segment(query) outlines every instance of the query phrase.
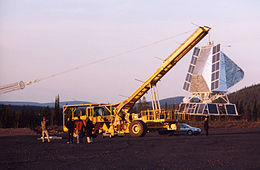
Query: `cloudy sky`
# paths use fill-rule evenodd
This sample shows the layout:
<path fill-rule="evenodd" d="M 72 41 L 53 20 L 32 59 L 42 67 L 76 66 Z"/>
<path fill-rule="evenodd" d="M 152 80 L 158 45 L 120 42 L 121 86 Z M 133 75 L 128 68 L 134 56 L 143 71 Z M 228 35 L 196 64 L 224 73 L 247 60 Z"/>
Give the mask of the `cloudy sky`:
<path fill-rule="evenodd" d="M 243 80 L 229 90 L 232 92 L 253 84 L 260 83 L 260 44 L 260 0 L 228 0 L 210 1 L 199 0 L 195 1 L 171 0 L 134 0 L 128 1 L 120 0 L 0 0 L 0 86 L 21 81 L 31 81 L 83 65 L 86 65 L 80 69 L 72 71 L 47 79 L 18 91 L 5 94 L 0 96 L 0 101 L 24 101 L 47 102 L 54 101 L 55 96 L 59 94 L 62 101 L 73 100 L 80 100 L 94 102 L 115 103 L 124 100 L 124 96 L 128 96 L 141 84 L 134 79 L 145 80 L 163 63 L 160 59 L 165 59 L 183 41 L 189 36 L 191 32 L 145 48 L 128 52 L 127 51 L 144 46 L 153 42 L 171 37 L 187 31 L 195 30 L 198 25 L 206 25 L 211 27 L 210 39 L 217 43 L 221 43 L 223 51 L 244 70 L 245 76 Z M 184 78 L 186 74 L 191 56 L 191 51 L 158 83 L 159 97 L 164 98 L 189 94 L 182 89 Z M 117 56 L 94 64 L 89 64 L 110 56 Z M 197 45 L 206 45 L 209 38 L 208 36 Z"/>

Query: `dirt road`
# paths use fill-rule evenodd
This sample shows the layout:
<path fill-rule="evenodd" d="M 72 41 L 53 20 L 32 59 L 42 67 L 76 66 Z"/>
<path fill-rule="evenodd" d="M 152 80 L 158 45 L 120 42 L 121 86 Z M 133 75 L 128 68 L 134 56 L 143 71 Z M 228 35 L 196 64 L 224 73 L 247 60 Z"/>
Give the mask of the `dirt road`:
<path fill-rule="evenodd" d="M 99 137 L 95 139 L 95 144 L 66 144 L 67 139 L 55 140 L 50 143 L 42 143 L 37 139 L 38 135 L 18 136 L 4 136 L 0 137 L 0 169 L 260 169 L 260 128 L 245 128 L 241 129 L 211 129 L 210 136 L 183 136 L 161 137 L 153 132 L 142 138 L 133 138 L 128 136 L 122 137 L 116 137 L 111 139 Z"/>

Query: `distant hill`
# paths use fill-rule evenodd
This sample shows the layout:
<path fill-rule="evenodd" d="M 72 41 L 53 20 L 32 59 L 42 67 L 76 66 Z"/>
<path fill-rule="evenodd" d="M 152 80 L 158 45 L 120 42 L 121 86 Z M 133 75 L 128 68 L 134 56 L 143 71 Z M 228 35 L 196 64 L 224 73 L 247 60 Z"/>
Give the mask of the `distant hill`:
<path fill-rule="evenodd" d="M 30 102 L 20 102 L 4 101 L 0 101 L 0 104 L 6 105 L 10 105 L 9 104 L 13 106 L 33 106 L 48 107 L 54 107 L 55 105 L 54 101 L 53 103 L 46 103 Z M 82 104 L 90 104 L 90 102 L 82 101 L 63 101 L 65 102 L 60 102 L 60 107 L 62 107 L 64 105 Z"/>
<path fill-rule="evenodd" d="M 183 100 L 184 96 L 176 96 L 178 97 L 174 97 L 163 99 L 160 100 L 161 107 L 164 107 L 166 104 L 167 102 L 167 105 L 172 105 L 172 104 L 176 105 L 180 104 Z"/>
<path fill-rule="evenodd" d="M 173 97 L 162 99 L 160 100 L 160 104 L 161 108 L 165 108 L 165 106 L 169 107 L 170 105 L 170 107 L 178 105 L 183 101 L 184 96 L 176 96 L 178 97 Z M 152 103 L 153 102 L 149 101 L 147 102 L 149 107 L 150 107 L 151 110 L 152 106 Z M 137 107 L 137 103 L 138 103 L 137 101 L 136 105 Z"/>
<path fill-rule="evenodd" d="M 0 101 L 0 106 L 1 104 L 5 105 L 20 106 L 32 106 L 45 107 L 49 107 L 53 108 L 55 105 L 55 103 L 48 103 L 30 102 L 22 102 L 4 101 Z M 176 104 L 174 105 L 181 103 L 184 97 L 182 96 L 177 96 L 179 97 L 174 97 L 163 99 L 160 100 L 161 107 L 165 108 L 164 107 L 167 102 L 167 105 L 171 105 Z M 62 107 L 64 105 L 84 104 L 89 104 L 92 102 L 82 101 L 63 101 L 65 102 L 60 102 L 60 107 Z M 151 102 L 149 102 L 148 103 L 151 107 Z"/>

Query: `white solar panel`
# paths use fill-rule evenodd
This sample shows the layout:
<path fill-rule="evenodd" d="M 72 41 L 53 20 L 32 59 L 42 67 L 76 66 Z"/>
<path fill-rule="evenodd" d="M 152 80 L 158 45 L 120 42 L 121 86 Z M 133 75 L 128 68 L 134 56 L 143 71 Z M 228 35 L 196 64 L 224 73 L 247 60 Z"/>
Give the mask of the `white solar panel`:
<path fill-rule="evenodd" d="M 211 83 L 212 81 L 211 85 L 211 89 L 212 91 L 219 88 L 220 70 L 220 52 L 221 54 L 220 48 L 220 44 L 217 45 L 213 47 L 212 64 L 212 68 Z"/>
<path fill-rule="evenodd" d="M 192 77 L 192 75 L 194 72 L 194 71 L 197 61 L 200 50 L 199 48 L 195 47 L 194 49 L 193 56 L 192 56 L 190 64 L 187 75 L 186 76 L 183 88 L 184 90 L 189 91 L 190 86 Z"/>

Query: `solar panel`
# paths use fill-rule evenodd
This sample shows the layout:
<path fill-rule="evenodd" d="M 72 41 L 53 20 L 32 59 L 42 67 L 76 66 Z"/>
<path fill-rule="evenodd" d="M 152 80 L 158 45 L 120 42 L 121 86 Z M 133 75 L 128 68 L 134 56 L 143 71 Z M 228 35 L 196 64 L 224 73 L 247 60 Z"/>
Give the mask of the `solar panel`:
<path fill-rule="evenodd" d="M 215 74 L 215 78 L 218 79 L 219 79 L 219 72 L 218 70 Z"/>
<path fill-rule="evenodd" d="M 236 108 L 234 104 L 227 104 L 225 105 L 226 113 L 229 115 L 237 115 L 237 113 Z"/>
<path fill-rule="evenodd" d="M 214 46 L 213 49 L 213 54 L 217 53 L 216 52 L 216 46 Z"/>
<path fill-rule="evenodd" d="M 215 65 L 216 68 L 215 68 L 218 72 L 220 68 L 220 64 L 219 63 L 221 62 L 217 62 Z"/>
<path fill-rule="evenodd" d="M 220 50 L 220 44 L 219 44 L 215 47 L 217 47 L 216 51 L 219 52 Z"/>
<path fill-rule="evenodd" d="M 235 104 L 231 104 L 215 103 L 181 103 L 178 108 L 177 111 L 178 114 L 182 114 L 197 115 L 227 115 L 234 116 L 238 115 L 237 111 L 236 106 Z"/>
<path fill-rule="evenodd" d="M 202 114 L 204 110 L 205 106 L 205 104 L 199 104 L 199 107 L 197 113 Z"/>
<path fill-rule="evenodd" d="M 200 49 L 196 47 L 194 49 L 193 55 L 198 56 L 200 51 Z"/>
<path fill-rule="evenodd" d="M 217 44 L 217 45 L 213 47 L 213 54 L 218 53 L 216 52 L 220 52 L 220 44 Z"/>
<path fill-rule="evenodd" d="M 188 72 L 192 74 L 194 71 L 195 66 L 191 65 L 190 66 Z"/>
<path fill-rule="evenodd" d="M 179 111 L 179 112 L 183 112 L 185 108 L 186 104 L 181 104 Z"/>
<path fill-rule="evenodd" d="M 188 91 L 190 86 L 190 83 L 186 82 L 185 81 L 183 88 L 184 90 Z"/>
<path fill-rule="evenodd" d="M 189 104 L 188 113 L 193 114 L 195 110 L 196 104 Z"/>
<path fill-rule="evenodd" d="M 191 64 L 196 65 L 197 59 L 196 55 L 195 57 L 194 55 L 191 60 Z"/>
<path fill-rule="evenodd" d="M 218 109 L 216 104 L 208 104 L 208 108 L 209 114 L 219 114 Z"/>
<path fill-rule="evenodd" d="M 220 88 L 219 87 L 219 80 L 217 80 L 216 82 L 215 80 L 215 85 L 214 89 Z"/>
<path fill-rule="evenodd" d="M 184 90 L 189 91 L 191 82 L 192 76 L 194 72 L 195 67 L 197 63 L 198 57 L 200 50 L 199 48 L 195 47 L 193 52 L 193 56 L 192 56 L 190 64 L 187 75 L 186 76 L 185 81 L 183 87 Z"/>
<path fill-rule="evenodd" d="M 213 81 L 217 78 L 215 78 L 215 73 L 212 73 L 212 76 L 211 81 Z"/>
<path fill-rule="evenodd" d="M 220 44 L 219 44 L 213 47 L 212 66 L 212 70 L 211 81 L 211 90 L 215 90 L 215 89 L 219 88 L 219 81 L 220 75 L 219 77 L 220 71 Z"/>

